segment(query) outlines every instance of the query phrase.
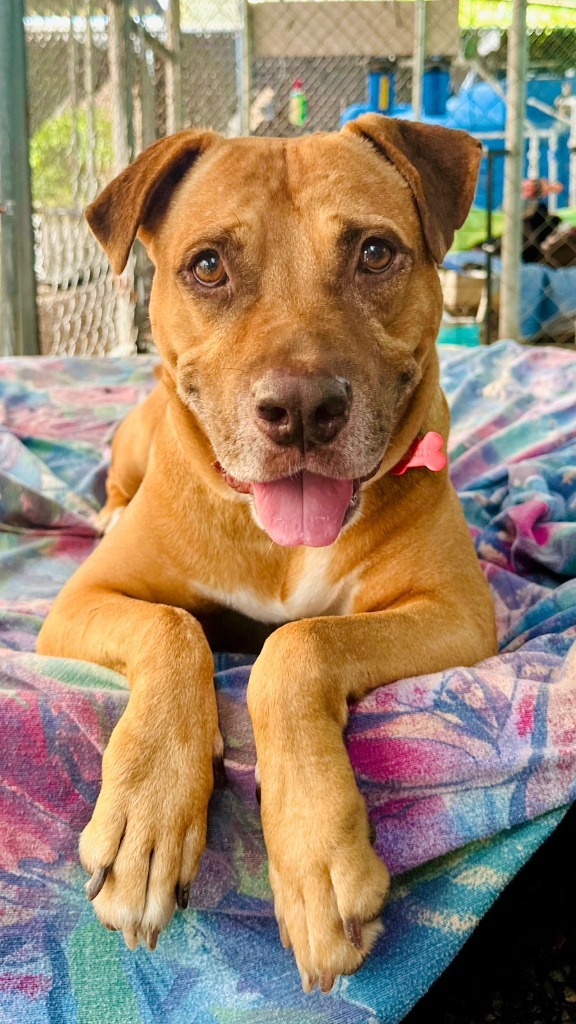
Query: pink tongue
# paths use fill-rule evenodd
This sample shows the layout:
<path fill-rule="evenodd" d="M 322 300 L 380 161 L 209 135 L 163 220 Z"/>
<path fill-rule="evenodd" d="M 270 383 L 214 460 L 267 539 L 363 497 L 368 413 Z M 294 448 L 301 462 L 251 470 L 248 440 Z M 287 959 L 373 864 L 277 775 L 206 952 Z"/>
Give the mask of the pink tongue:
<path fill-rule="evenodd" d="M 336 540 L 341 530 L 346 512 L 353 495 L 353 481 L 327 478 L 306 471 L 294 476 L 267 483 L 254 483 L 252 487 L 257 512 L 264 529 L 275 542 L 283 546 L 303 546 L 318 547 L 330 545 Z"/>

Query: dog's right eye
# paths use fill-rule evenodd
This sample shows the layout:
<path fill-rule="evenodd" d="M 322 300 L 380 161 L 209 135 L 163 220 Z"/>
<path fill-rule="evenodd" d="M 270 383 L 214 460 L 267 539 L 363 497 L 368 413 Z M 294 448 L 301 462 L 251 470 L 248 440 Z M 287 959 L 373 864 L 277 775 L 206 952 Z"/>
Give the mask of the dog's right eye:
<path fill-rule="evenodd" d="M 216 250 L 206 250 L 197 255 L 193 261 L 190 269 L 194 277 L 198 283 L 206 287 L 215 287 L 224 284 L 227 280 L 227 274 L 222 260 L 219 254 Z"/>
<path fill-rule="evenodd" d="M 363 243 L 360 255 L 359 268 L 362 272 L 376 274 L 381 274 L 392 264 L 394 256 L 393 251 L 389 244 L 382 239 L 375 237 L 370 237 Z"/>

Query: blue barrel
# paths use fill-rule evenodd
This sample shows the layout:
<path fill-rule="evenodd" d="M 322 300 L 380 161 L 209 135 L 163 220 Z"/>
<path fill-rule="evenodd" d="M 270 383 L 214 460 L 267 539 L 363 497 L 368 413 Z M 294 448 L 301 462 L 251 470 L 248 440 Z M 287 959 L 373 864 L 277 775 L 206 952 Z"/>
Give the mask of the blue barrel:
<path fill-rule="evenodd" d="M 395 95 L 395 71 L 388 61 L 377 64 L 373 64 L 369 67 L 368 80 L 368 105 L 370 110 L 383 114 L 391 114 L 394 109 Z"/>
<path fill-rule="evenodd" d="M 424 74 L 422 81 L 422 102 L 425 115 L 429 117 L 443 117 L 446 112 L 446 106 L 450 93 L 450 73 L 448 68 L 441 65 L 430 67 Z"/>

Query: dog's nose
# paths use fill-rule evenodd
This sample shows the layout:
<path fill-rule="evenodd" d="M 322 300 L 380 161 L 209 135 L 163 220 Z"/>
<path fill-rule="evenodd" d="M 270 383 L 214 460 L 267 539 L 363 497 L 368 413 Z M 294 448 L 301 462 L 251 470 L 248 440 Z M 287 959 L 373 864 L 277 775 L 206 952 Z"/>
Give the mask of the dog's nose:
<path fill-rule="evenodd" d="M 333 440 L 343 428 L 349 418 L 352 394 L 349 382 L 337 376 L 315 374 L 301 375 L 280 375 L 267 378 L 258 383 L 254 391 L 254 406 L 256 423 L 262 432 L 278 445 L 285 446 L 297 446 L 303 450 L 313 445 L 323 445 Z"/>

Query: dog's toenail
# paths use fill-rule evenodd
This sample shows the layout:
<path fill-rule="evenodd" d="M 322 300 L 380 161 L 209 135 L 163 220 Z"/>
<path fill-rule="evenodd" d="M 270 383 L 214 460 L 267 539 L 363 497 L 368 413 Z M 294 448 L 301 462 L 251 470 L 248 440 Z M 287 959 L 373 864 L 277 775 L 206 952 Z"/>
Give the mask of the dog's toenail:
<path fill-rule="evenodd" d="M 362 934 L 362 926 L 360 920 L 357 918 L 349 918 L 344 923 L 344 931 L 347 938 L 357 951 L 361 951 L 363 947 Z"/>
<path fill-rule="evenodd" d="M 375 843 L 377 838 L 377 832 L 376 827 L 373 822 L 369 819 L 369 841 L 373 847 Z"/>
<path fill-rule="evenodd" d="M 159 933 L 159 929 L 149 929 L 147 936 L 147 941 L 149 951 L 154 951 L 157 945 Z"/>
<path fill-rule="evenodd" d="M 301 971 L 301 979 L 303 992 L 307 994 L 313 990 L 315 983 L 315 979 L 305 971 Z"/>
<path fill-rule="evenodd" d="M 132 951 L 135 951 L 138 945 L 138 937 L 136 932 L 131 930 L 123 929 L 123 935 L 125 943 L 128 949 Z"/>
<path fill-rule="evenodd" d="M 284 949 L 288 949 L 291 948 L 291 942 L 289 934 L 284 920 L 281 917 L 278 921 L 278 924 L 281 943 Z"/>
<path fill-rule="evenodd" d="M 92 902 L 100 892 L 103 887 L 110 870 L 110 866 L 106 867 L 98 867 L 94 872 L 86 885 L 85 890 L 88 901 Z"/>
<path fill-rule="evenodd" d="M 255 788 L 255 792 L 256 800 L 259 806 L 261 805 L 261 786 L 259 782 L 257 782 Z"/>
<path fill-rule="evenodd" d="M 182 885 L 178 884 L 176 888 L 176 902 L 179 909 L 186 910 L 188 906 L 189 901 L 190 889 L 190 885 Z"/>
<path fill-rule="evenodd" d="M 334 984 L 335 978 L 328 972 L 321 972 L 319 980 L 319 986 L 321 991 L 326 994 L 330 992 Z"/>

